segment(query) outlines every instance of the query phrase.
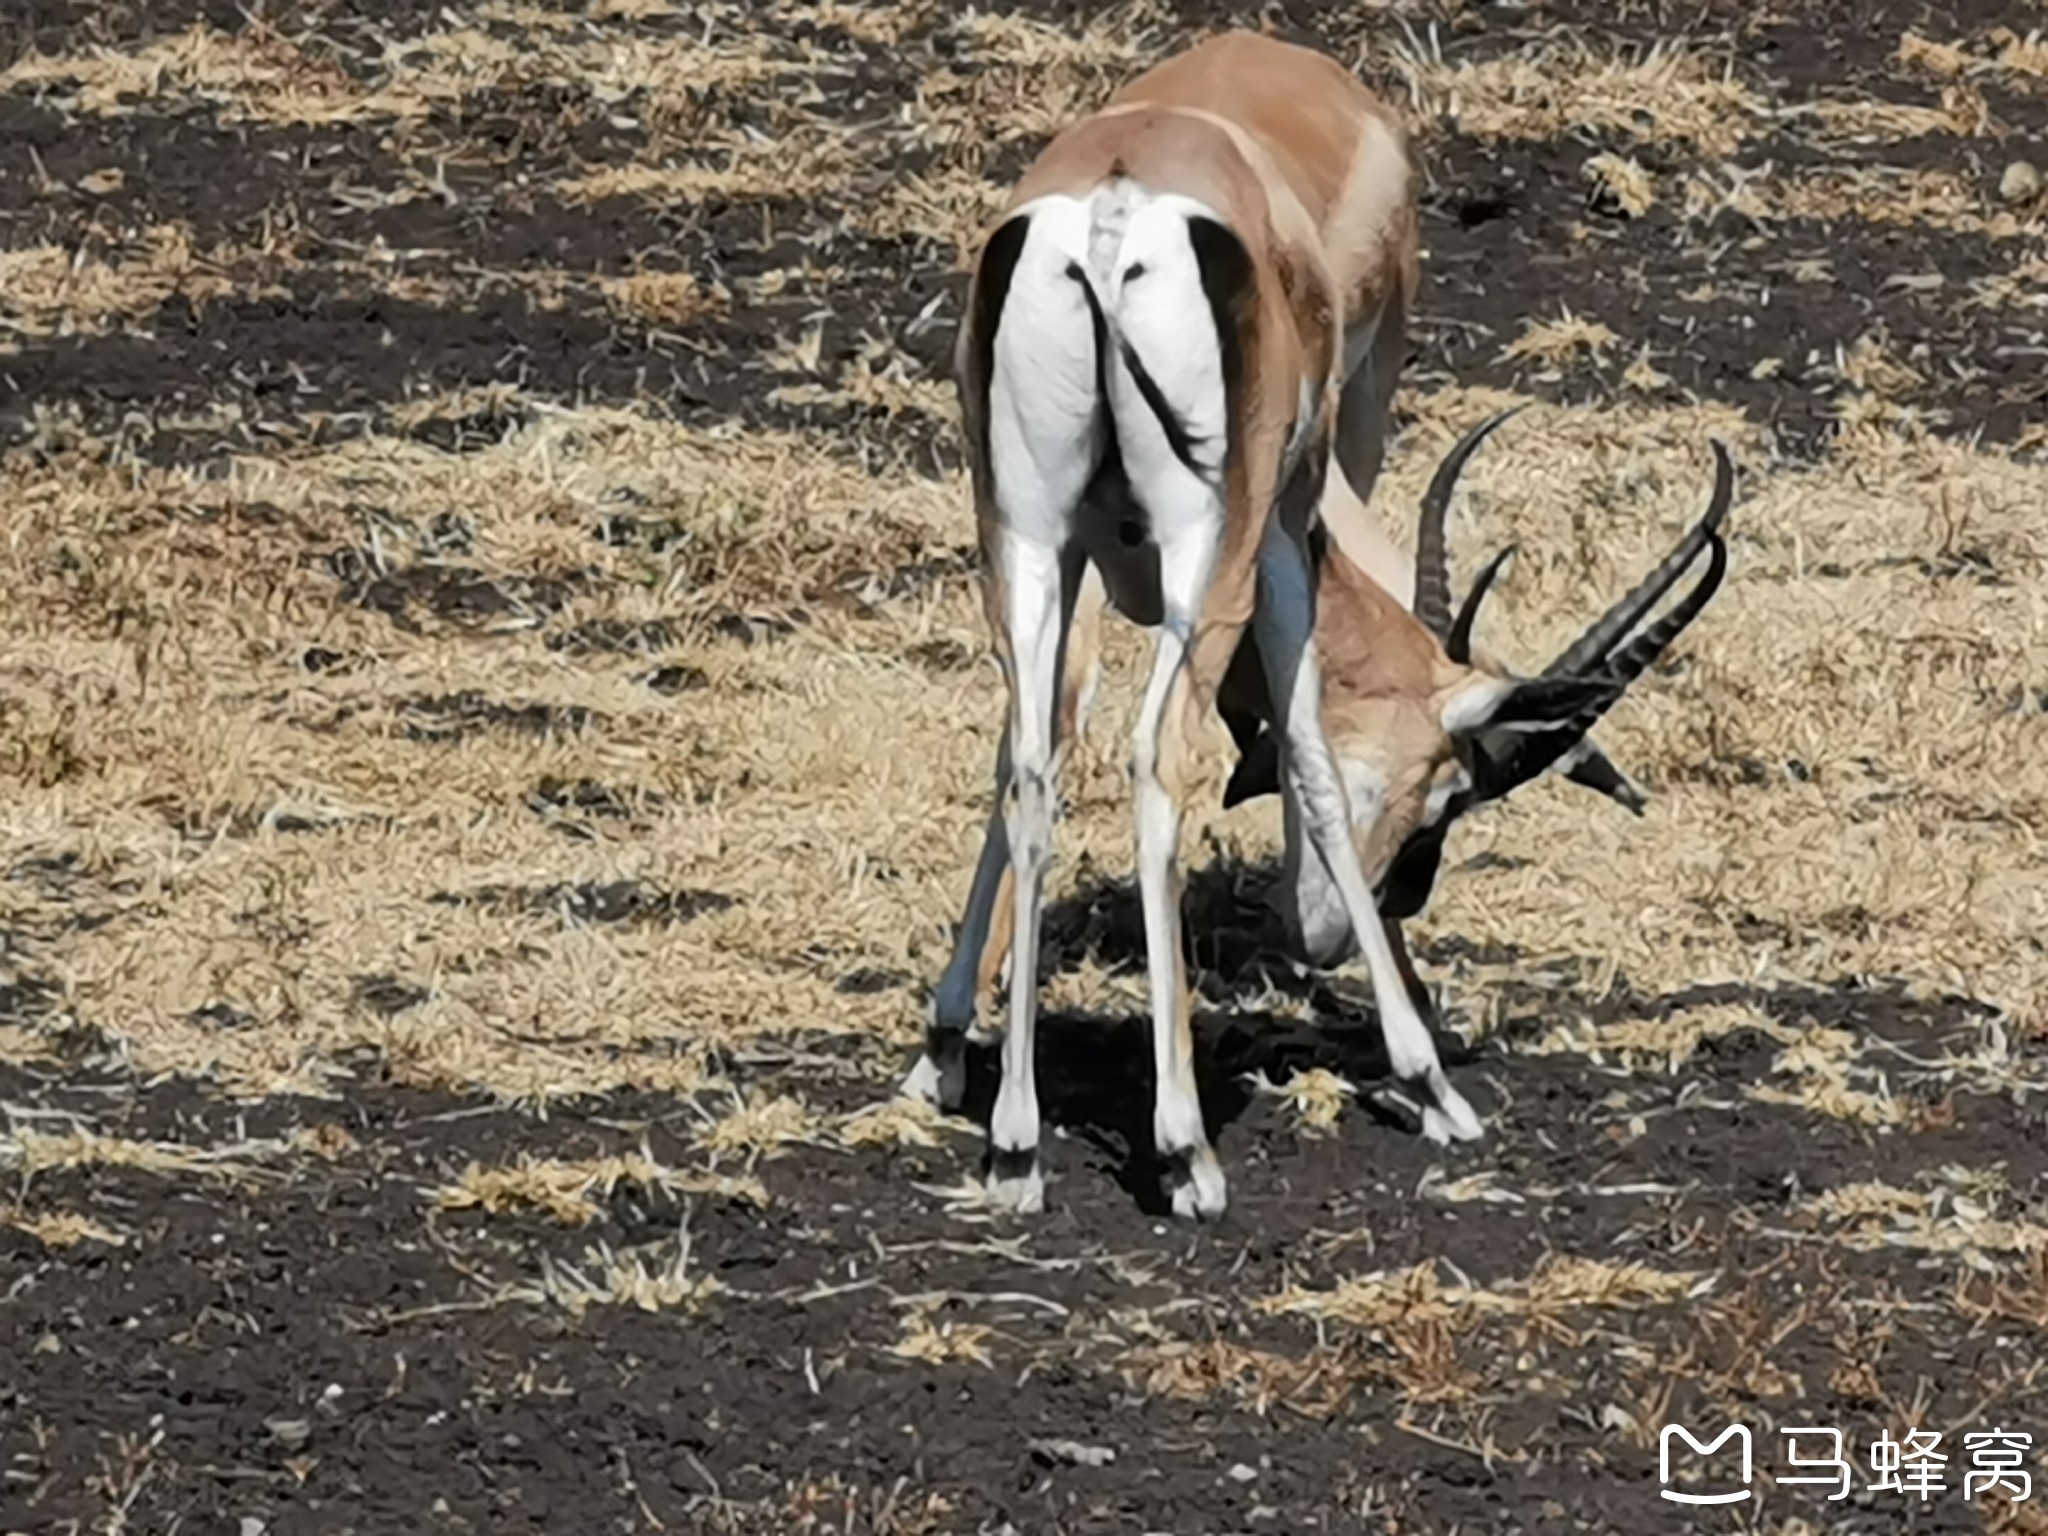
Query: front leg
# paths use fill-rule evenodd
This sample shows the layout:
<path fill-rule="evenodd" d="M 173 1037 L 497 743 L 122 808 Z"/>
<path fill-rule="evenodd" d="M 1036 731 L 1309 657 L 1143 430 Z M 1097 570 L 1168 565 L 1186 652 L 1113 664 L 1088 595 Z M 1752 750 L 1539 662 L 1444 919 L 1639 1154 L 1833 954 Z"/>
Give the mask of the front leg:
<path fill-rule="evenodd" d="M 1360 866 L 1345 789 L 1320 720 L 1321 683 L 1313 642 L 1315 597 L 1308 554 L 1275 518 L 1268 522 L 1259 551 L 1259 593 L 1255 614 L 1276 722 L 1287 748 L 1286 773 L 1299 793 L 1301 814 L 1313 848 L 1327 869 L 1366 961 L 1391 1067 L 1396 1076 L 1423 1098 L 1423 1133 L 1437 1144 L 1483 1134 L 1477 1115 L 1446 1078 L 1432 1037 L 1413 1000 Z"/>
<path fill-rule="evenodd" d="M 1426 1022 L 1433 1025 L 1440 1021 L 1440 1013 L 1429 990 L 1416 971 L 1405 938 L 1405 931 L 1398 919 L 1382 918 L 1384 932 L 1398 971 L 1412 1003 Z"/>
<path fill-rule="evenodd" d="M 1014 884 L 1006 825 L 1007 805 L 1012 780 L 1009 731 L 1006 726 L 998 748 L 994 798 L 964 912 L 949 961 L 935 989 L 923 1052 L 899 1091 L 950 1114 L 958 1111 L 965 1098 L 965 1046 L 976 1024 L 980 997 L 988 990 L 1004 957 L 1008 954 Z"/>

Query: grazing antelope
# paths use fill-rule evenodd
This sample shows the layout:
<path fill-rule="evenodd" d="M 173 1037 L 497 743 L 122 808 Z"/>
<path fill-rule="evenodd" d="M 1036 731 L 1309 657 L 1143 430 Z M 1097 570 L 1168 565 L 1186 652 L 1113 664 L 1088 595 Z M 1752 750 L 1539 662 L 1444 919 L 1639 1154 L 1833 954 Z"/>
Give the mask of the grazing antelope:
<path fill-rule="evenodd" d="M 992 812 L 953 960 L 938 987 L 926 1054 L 905 1087 L 950 1106 L 961 1098 L 964 1042 L 981 988 L 1008 950 L 1013 973 L 1000 1088 L 990 1125 L 990 1191 L 998 1202 L 1029 1212 L 1043 1203 L 1033 1052 L 1043 881 L 1052 850 L 1055 778 L 1062 742 L 1078 729 L 1094 679 L 1094 624 L 1104 603 L 1158 634 L 1137 725 L 1131 766 L 1157 1082 L 1153 1134 L 1178 1214 L 1219 1215 L 1226 1191 L 1197 1103 L 1178 909 L 1181 747 L 1191 707 L 1213 698 L 1250 626 L 1264 693 L 1247 707 L 1270 725 L 1290 802 L 1364 954 L 1393 1071 L 1423 1099 L 1423 1131 L 1437 1142 L 1480 1135 L 1478 1118 L 1448 1081 L 1381 922 L 1351 833 L 1345 783 L 1322 726 L 1317 631 L 1318 508 L 1332 454 L 1348 439 L 1374 472 L 1416 268 L 1414 204 L 1404 139 L 1391 116 L 1333 60 L 1248 33 L 1226 33 L 1152 69 L 1048 146 L 1014 190 L 976 263 L 954 368 L 978 513 L 985 607 L 1010 694 Z M 1518 728 L 1564 727 L 1620 692 L 1617 681 L 1556 674 L 1525 683 L 1483 676 L 1442 701 L 1462 735 L 1501 719 Z"/>

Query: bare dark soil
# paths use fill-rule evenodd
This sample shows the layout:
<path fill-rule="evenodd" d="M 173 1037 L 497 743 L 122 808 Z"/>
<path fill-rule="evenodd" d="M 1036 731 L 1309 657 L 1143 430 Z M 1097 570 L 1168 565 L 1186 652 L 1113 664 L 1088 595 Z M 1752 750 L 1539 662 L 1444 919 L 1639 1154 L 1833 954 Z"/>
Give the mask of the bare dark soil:
<path fill-rule="evenodd" d="M 424 1197 L 471 1162 L 688 1150 L 692 1119 L 674 1103 L 626 1098 L 537 1118 L 370 1085 L 339 1100 L 226 1105 L 189 1086 L 11 1072 L 0 1096 L 119 1135 L 200 1145 L 338 1126 L 349 1150 L 248 1187 L 117 1169 L 38 1175 L 30 1206 L 89 1210 L 132 1231 L 129 1245 L 46 1251 L 31 1237 L 0 1236 L 14 1349 L 0 1384 L 11 1530 L 82 1530 L 118 1501 L 135 1529 L 456 1530 L 1254 1531 L 1727 1529 L 1725 1515 L 1657 1503 L 1653 1448 L 1618 1447 L 1602 1410 L 1637 1403 L 1629 1339 L 1724 1385 L 1786 1373 L 1806 1386 L 1792 1403 L 1736 1394 L 1765 1446 L 1770 1421 L 1877 1426 L 1893 1410 L 1876 1381 L 1916 1381 L 1924 1420 L 2035 1425 L 2048 1416 L 2048 1391 L 2015 1354 L 1995 1286 L 1963 1284 L 1983 1326 L 1946 1307 L 1867 1313 L 1852 1298 L 1900 1274 L 1891 1256 L 1831 1249 L 1787 1212 L 1800 1198 L 1868 1179 L 1908 1184 L 1924 1166 L 2001 1161 L 2037 1216 L 2048 1198 L 2042 1109 L 1948 1096 L 1920 1134 L 1876 1136 L 1739 1099 L 1761 1039 L 1726 1036 L 1682 1076 L 1649 1087 L 1561 1060 L 1464 1063 L 1495 1129 L 1503 1185 L 1547 1193 L 1510 1206 L 1419 1199 L 1428 1149 L 1362 1114 L 1320 1140 L 1230 1093 L 1232 1071 L 1316 1061 L 1366 1075 L 1350 1020 L 1295 1046 L 1212 1016 L 1208 1092 L 1236 1193 L 1225 1225 L 1199 1234 L 1140 1213 L 1157 1187 L 1123 1153 L 1146 1145 L 1144 1045 L 1128 1022 L 1052 1020 L 1045 1097 L 1061 1131 L 1051 1212 L 1022 1236 L 961 1221 L 913 1186 L 954 1183 L 971 1147 L 792 1153 L 759 1169 L 770 1202 L 619 1193 L 577 1232 L 540 1218 L 435 1211 Z M 1569 1389 L 1402 1418 L 1387 1390 L 1398 1365 L 1361 1340 L 1321 1344 L 1311 1323 L 1246 1315 L 1246 1299 L 1435 1259 L 1480 1284 L 1527 1272 L 1558 1247 L 1679 1269 L 1710 1252 L 1724 1288 L 1655 1319 L 1443 1338 L 1437 1370 L 1495 1380 L 1519 1349 L 1565 1367 Z M 576 1265 L 592 1242 L 668 1257 L 680 1232 L 719 1291 L 695 1315 L 506 1298 L 550 1260 Z M 1969 1010 L 1847 992 L 1762 1001 L 1925 1049 L 1969 1035 Z M 1957 1496 L 1908 1513 L 1879 1494 L 1806 1510 L 1803 1489 L 1780 1491 L 1779 1507 L 1846 1531 L 1979 1529 Z M 984 1326 L 991 1364 L 910 1362 L 889 1352 L 920 1297 L 942 1322 Z M 1145 1389 L 1145 1340 L 1162 1338 L 1206 1390 L 1191 1398 Z M 831 1087 L 812 1066 L 803 1086 L 853 1108 L 869 1090 Z M 1673 999 L 1611 1003 L 1605 1017 L 1653 1017 Z M 1667 1413 L 1726 1412 L 1705 1388 Z"/>

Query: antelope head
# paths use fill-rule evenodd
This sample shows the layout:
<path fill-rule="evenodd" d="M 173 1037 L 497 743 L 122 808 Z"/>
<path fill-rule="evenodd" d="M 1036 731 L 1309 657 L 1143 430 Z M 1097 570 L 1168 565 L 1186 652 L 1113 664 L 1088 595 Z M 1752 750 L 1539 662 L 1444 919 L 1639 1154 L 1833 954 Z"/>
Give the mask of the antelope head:
<path fill-rule="evenodd" d="M 1726 573 L 1726 548 L 1718 530 L 1733 497 L 1733 468 L 1724 445 L 1713 442 L 1717 473 L 1708 510 L 1659 565 L 1534 677 L 1518 676 L 1474 658 L 1471 642 L 1478 607 L 1514 549 L 1503 549 L 1485 566 L 1454 613 L 1446 567 L 1444 520 L 1460 472 L 1480 443 L 1510 415 L 1509 410 L 1468 430 L 1439 466 L 1422 501 L 1412 613 L 1330 544 L 1319 574 L 1316 646 L 1322 673 L 1325 731 L 1344 777 L 1360 859 L 1384 919 L 1399 920 L 1420 912 L 1433 888 L 1446 836 L 1459 816 L 1506 794 L 1559 763 L 1701 611 Z M 1223 795 L 1226 806 L 1282 789 L 1281 749 L 1248 647 L 1236 659 L 1219 701 L 1237 736 L 1242 756 Z M 1350 936 L 1320 863 L 1303 845 L 1289 804 L 1285 885 L 1292 891 L 1297 937 L 1313 960 L 1328 962 Z M 1643 621 L 1705 550 L 1706 570 L 1668 613 L 1644 627 Z"/>

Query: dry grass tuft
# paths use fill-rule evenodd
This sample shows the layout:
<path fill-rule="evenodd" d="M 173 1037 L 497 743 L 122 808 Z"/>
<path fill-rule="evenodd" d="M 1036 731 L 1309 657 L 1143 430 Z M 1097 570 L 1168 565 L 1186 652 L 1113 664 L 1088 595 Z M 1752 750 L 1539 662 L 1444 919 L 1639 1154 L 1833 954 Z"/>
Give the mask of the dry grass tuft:
<path fill-rule="evenodd" d="M 702 284 L 694 275 L 682 272 L 644 271 L 627 277 L 602 279 L 600 288 L 608 302 L 622 314 L 661 326 L 680 327 L 706 315 L 722 313 L 729 307 L 730 295 L 721 283 Z"/>
<path fill-rule="evenodd" d="M 603 1243 L 586 1250 L 580 1263 L 571 1264 L 543 1255 L 543 1273 L 540 1283 L 514 1292 L 516 1299 L 557 1304 L 579 1318 L 592 1308 L 628 1306 L 645 1312 L 698 1313 L 725 1288 L 715 1276 L 692 1273 L 692 1247 L 686 1226 L 675 1239 L 646 1248 L 618 1251 Z"/>
<path fill-rule="evenodd" d="M 1490 1316 L 1554 1316 L 1579 1308 L 1628 1309 L 1669 1305 L 1704 1295 L 1715 1283 L 1711 1272 L 1667 1272 L 1641 1265 L 1558 1255 L 1545 1259 L 1531 1275 L 1492 1287 L 1443 1283 L 1433 1261 L 1392 1272 L 1381 1271 L 1341 1281 L 1328 1290 L 1290 1289 L 1252 1302 L 1256 1311 L 1271 1315 L 1295 1315 L 1382 1332 L 1425 1324 L 1464 1328 Z"/>
<path fill-rule="evenodd" d="M 328 124 L 368 118 L 415 116 L 425 111 L 425 101 L 415 94 L 366 91 L 337 66 L 319 61 L 276 35 L 230 34 L 197 25 L 129 52 L 103 47 L 61 58 L 32 52 L 0 75 L 0 89 L 55 97 L 71 110 L 101 117 L 133 112 L 140 103 L 191 101 L 211 105 L 228 120 L 249 119 L 295 125 Z"/>
<path fill-rule="evenodd" d="M 934 1108 L 923 1101 L 896 1097 L 857 1111 L 840 1121 L 836 1129 L 836 1137 L 842 1145 L 851 1148 L 888 1146 L 909 1147 L 931 1147 L 940 1145 L 951 1123 Z"/>
<path fill-rule="evenodd" d="M 1278 1405 L 1313 1419 L 1334 1413 L 1351 1393 L 1352 1374 L 1331 1369 L 1331 1361 L 1319 1350 L 1303 1360 L 1245 1345 L 1220 1336 L 1198 1341 L 1178 1340 L 1140 1345 L 1125 1352 L 1118 1362 L 1119 1372 L 1142 1394 L 1202 1401 L 1225 1397 L 1262 1418 Z"/>
<path fill-rule="evenodd" d="M 1312 1135 L 1325 1134 L 1335 1126 L 1342 1113 L 1346 1100 L 1356 1095 L 1356 1086 L 1322 1067 L 1296 1071 L 1284 1084 L 1274 1084 L 1262 1075 L 1256 1075 L 1250 1080 L 1258 1093 L 1281 1100 L 1292 1110 L 1302 1131 Z"/>
<path fill-rule="evenodd" d="M 685 33 L 654 37 L 614 33 L 588 24 L 601 18 L 527 7 L 497 7 L 495 18 L 505 30 L 493 32 L 446 11 L 444 28 L 389 41 L 369 80 L 358 79 L 322 55 L 325 45 L 311 37 L 302 45 L 268 30 L 228 33 L 201 26 L 127 50 L 103 47 L 61 57 L 30 53 L 0 76 L 0 89 L 35 93 L 73 111 L 101 117 L 198 103 L 225 120 L 295 125 L 331 125 L 355 122 L 413 123 L 482 93 L 543 85 L 582 96 L 592 107 L 616 111 L 627 105 L 662 135 L 699 126 L 704 101 L 723 92 L 763 89 L 808 66 L 793 48 L 764 48 L 757 38 L 715 42 Z M 605 15 L 660 14 L 642 0 L 615 1 Z"/>
<path fill-rule="evenodd" d="M 94 335 L 143 321 L 175 294 L 197 307 L 254 285 L 239 283 L 234 254 L 195 252 L 187 228 L 159 223 L 104 254 L 50 244 L 0 252 L 0 335 L 31 337 Z"/>
<path fill-rule="evenodd" d="M 16 1209 L 0 1211 L 0 1225 L 20 1231 L 36 1239 L 46 1248 L 54 1250 L 67 1249 L 89 1241 L 116 1247 L 125 1245 L 126 1236 L 94 1219 L 75 1212 L 61 1211 L 32 1213 Z"/>
<path fill-rule="evenodd" d="M 0 1138 L 0 1167 L 29 1178 L 40 1173 L 96 1168 L 126 1169 L 161 1174 L 181 1174 L 207 1169 L 227 1176 L 243 1171 L 246 1165 L 239 1157 L 229 1158 L 208 1149 L 167 1142 L 151 1142 L 102 1135 L 81 1129 L 53 1134 L 20 1130 Z"/>
<path fill-rule="evenodd" d="M 1824 1116 L 1881 1129 L 1901 1126 L 1911 1119 L 1906 1106 L 1894 1098 L 1882 1073 L 1867 1068 L 1859 1070 L 1831 1062 L 1799 1072 L 1792 1088 L 1781 1088 L 1769 1085 L 1746 1087 L 1747 1096 L 1761 1102 L 1796 1106 Z M 1860 1079 L 1869 1086 L 1858 1086 Z"/>
<path fill-rule="evenodd" d="M 1621 338 L 1603 323 L 1573 314 L 1568 306 L 1561 306 L 1561 314 L 1553 319 L 1532 319 L 1526 323 L 1521 333 L 1502 350 L 1503 360 L 1530 359 L 1552 370 L 1562 369 L 1582 354 L 1601 359 Z"/>
<path fill-rule="evenodd" d="M 708 1120 L 696 1136 L 696 1144 L 714 1158 L 737 1157 L 749 1163 L 776 1155 L 792 1144 L 817 1142 L 825 1133 L 825 1121 L 797 1098 L 785 1095 L 746 1100 L 735 1094 L 731 1111 Z"/>
<path fill-rule="evenodd" d="M 1961 46 L 1937 42 L 1907 30 L 1901 37 L 1895 56 L 1900 63 L 1916 66 L 1941 77 L 1952 77 L 1962 74 L 1971 62 L 1971 55 Z"/>
<path fill-rule="evenodd" d="M 1997 68 L 2037 78 L 2048 78 L 2048 35 L 2037 29 L 2022 35 L 2001 26 L 1988 35 L 1997 49 L 1994 61 Z"/>
<path fill-rule="evenodd" d="M 1856 339 L 1847 350 L 1837 347 L 1834 371 L 1843 384 L 1853 390 L 1883 397 L 1901 394 L 1925 386 L 1925 376 L 1893 354 L 1886 336 L 1879 332 L 1868 332 Z"/>
<path fill-rule="evenodd" d="M 1686 179 L 1682 205 L 1688 219 L 1704 220 L 1725 206 L 1759 222 L 1805 218 L 1826 224 L 1850 220 L 1882 225 L 1912 225 L 2001 242 L 2035 238 L 2048 233 L 2042 208 L 1993 206 L 1978 182 L 1956 171 L 1853 165 L 1811 167 L 1783 175 L 1765 167 L 1745 173 L 1694 171 Z"/>
<path fill-rule="evenodd" d="M 1602 1063 L 1610 1060 L 1631 1073 L 1656 1072 L 1674 1074 L 1687 1063 L 1703 1042 L 1744 1030 L 1755 1030 L 1787 1044 L 1799 1038 L 1799 1033 L 1780 1024 L 1752 1005 L 1720 1004 L 1684 1008 L 1659 1018 L 1627 1020 L 1600 1026 L 1585 1022 L 1558 1024 L 1536 1040 L 1515 1047 L 1524 1054 L 1547 1055 L 1567 1052 L 1584 1055 Z"/>
<path fill-rule="evenodd" d="M 537 1211 L 564 1225 L 583 1226 L 597 1217 L 617 1187 L 624 1183 L 673 1195 L 694 1193 L 745 1199 L 760 1207 L 768 1204 L 767 1193 L 757 1180 L 667 1168 L 644 1153 L 571 1161 L 523 1157 L 513 1166 L 489 1168 L 472 1161 L 456 1182 L 431 1192 L 437 1207 L 448 1210 L 477 1208 L 496 1214 L 525 1209 Z"/>
<path fill-rule="evenodd" d="M 986 1343 L 995 1331 L 990 1326 L 954 1320 L 937 1321 L 926 1308 L 913 1310 L 905 1317 L 901 1337 L 887 1349 L 889 1353 L 899 1358 L 927 1365 L 938 1365 L 963 1361 L 986 1367 L 994 1365 Z"/>
<path fill-rule="evenodd" d="M 1968 1268 L 1988 1272 L 2048 1254 L 2048 1226 L 1998 1215 L 1999 1192 L 1985 1189 L 1983 1181 L 1965 1177 L 1966 1191 L 1938 1182 L 1931 1191 L 1909 1191 L 1874 1182 L 1846 1185 L 1806 1201 L 1800 1212 L 1831 1225 L 1833 1242 L 1861 1251 L 1900 1249 L 1954 1257 Z"/>
<path fill-rule="evenodd" d="M 1631 217 L 1640 216 L 1656 204 L 1657 196 L 1655 180 L 1651 173 L 1632 157 L 1603 152 L 1590 158 L 1585 165 L 1585 174 L 1608 194 L 1619 208 Z"/>
<path fill-rule="evenodd" d="M 1770 114 L 1765 101 L 1734 77 L 1728 63 L 1662 44 L 1636 57 L 1604 53 L 1576 40 L 1505 56 L 1454 65 L 1413 49 L 1397 50 L 1395 57 L 1415 109 L 1426 117 L 1450 119 L 1462 133 L 1488 139 L 1543 140 L 1578 132 L 1618 132 L 1639 141 L 1689 143 L 1708 155 L 1726 157 L 1767 124 Z"/>
<path fill-rule="evenodd" d="M 600 167 L 558 180 L 553 189 L 566 202 L 591 205 L 616 197 L 695 205 L 711 201 L 765 196 L 839 199 L 861 164 L 842 135 L 820 131 L 802 136 L 792 135 L 767 144 L 736 137 L 727 143 L 695 144 L 691 158 L 658 165 L 632 164 Z M 703 156 L 704 150 L 716 150 L 715 158 Z"/>
<path fill-rule="evenodd" d="M 1989 108 L 1980 91 L 1964 83 L 1944 88 L 1939 106 L 1933 107 L 1868 98 L 1820 101 L 1798 111 L 1811 116 L 1818 126 L 1815 142 L 1830 148 L 1887 144 L 1939 134 L 1968 138 L 1990 135 L 1994 127 Z"/>
<path fill-rule="evenodd" d="M 2022 34 L 2003 26 L 1991 29 L 1979 39 L 1951 43 L 1934 40 L 1909 31 L 1902 35 L 1896 56 L 1900 62 L 1917 67 L 1941 78 L 2006 74 L 2048 79 L 2048 39 L 2039 29 Z"/>

